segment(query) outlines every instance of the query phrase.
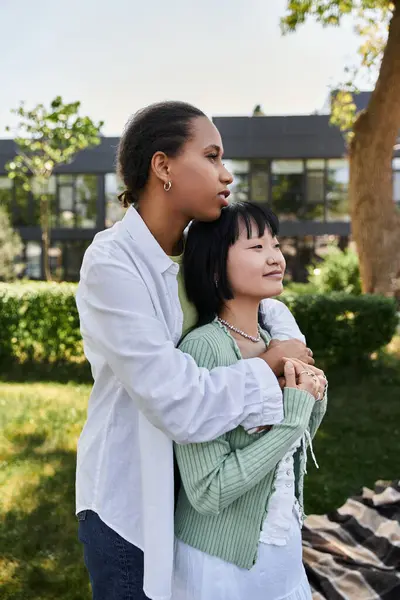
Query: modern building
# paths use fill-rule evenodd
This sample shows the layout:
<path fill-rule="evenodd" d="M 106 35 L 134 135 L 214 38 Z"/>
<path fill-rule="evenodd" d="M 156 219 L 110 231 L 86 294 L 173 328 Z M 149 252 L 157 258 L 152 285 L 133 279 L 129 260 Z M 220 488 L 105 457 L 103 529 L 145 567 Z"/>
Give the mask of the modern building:
<path fill-rule="evenodd" d="M 342 247 L 347 247 L 351 233 L 348 200 L 348 187 L 349 173 L 345 142 L 338 129 L 330 125 L 327 113 L 303 116 L 218 117 L 213 120 L 221 133 L 224 142 L 226 165 L 234 174 L 232 199 L 247 199 L 264 204 L 269 204 L 279 217 L 281 223 L 280 238 L 287 260 L 289 277 L 298 281 L 305 281 L 307 265 L 323 256 L 328 246 L 336 242 Z M 115 158 L 118 138 L 102 138 L 100 146 L 81 152 L 72 163 L 57 170 L 51 181 L 52 207 L 50 266 L 58 276 L 66 280 L 77 280 L 83 253 L 95 234 L 121 218 L 123 211 L 117 200 L 117 194 L 122 188 L 115 174 Z M 18 230 L 25 244 L 24 257 L 27 277 L 41 279 L 43 274 L 38 204 L 31 193 L 26 193 L 6 176 L 5 165 L 15 154 L 14 140 L 0 140 L 0 203 L 8 207 L 14 227 Z M 400 204 L 400 151 L 395 151 L 393 165 L 394 200 Z"/>

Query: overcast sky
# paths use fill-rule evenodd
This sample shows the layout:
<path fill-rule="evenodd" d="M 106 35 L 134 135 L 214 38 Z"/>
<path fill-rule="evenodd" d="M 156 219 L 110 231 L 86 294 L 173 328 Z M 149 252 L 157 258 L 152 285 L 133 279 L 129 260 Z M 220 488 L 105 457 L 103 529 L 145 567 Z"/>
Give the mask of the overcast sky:
<path fill-rule="evenodd" d="M 118 135 L 129 116 L 142 106 L 163 99 L 185 100 L 197 105 L 209 115 L 250 115 L 255 104 L 261 103 L 266 114 L 306 114 L 322 108 L 329 91 L 329 86 L 340 80 L 345 65 L 354 59 L 358 43 L 349 21 L 337 29 L 325 29 L 313 22 L 304 26 L 296 33 L 282 38 L 278 24 L 287 4 L 286 0 L 204 0 L 195 3 L 187 0 L 111 0 L 69 0 L 66 4 L 47 0 L 32 2 L 28 0 L 0 0 L 0 137 L 6 137 L 5 126 L 13 122 L 9 110 L 24 99 L 29 106 L 39 102 L 48 103 L 55 95 L 62 95 L 65 101 L 82 100 L 82 111 L 94 119 L 106 121 L 103 131 L 106 135 Z"/>

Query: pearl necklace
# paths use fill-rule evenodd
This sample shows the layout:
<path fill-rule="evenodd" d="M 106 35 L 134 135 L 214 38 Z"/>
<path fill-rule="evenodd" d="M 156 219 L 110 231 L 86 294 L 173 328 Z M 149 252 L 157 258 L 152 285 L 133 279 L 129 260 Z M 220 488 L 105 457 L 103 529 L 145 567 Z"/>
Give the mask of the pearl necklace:
<path fill-rule="evenodd" d="M 259 333 L 257 337 L 252 336 L 237 328 L 232 325 L 226 321 L 218 317 L 218 321 L 223 325 L 229 329 L 240 335 L 245 338 L 255 343 L 259 343 L 262 339 Z"/>

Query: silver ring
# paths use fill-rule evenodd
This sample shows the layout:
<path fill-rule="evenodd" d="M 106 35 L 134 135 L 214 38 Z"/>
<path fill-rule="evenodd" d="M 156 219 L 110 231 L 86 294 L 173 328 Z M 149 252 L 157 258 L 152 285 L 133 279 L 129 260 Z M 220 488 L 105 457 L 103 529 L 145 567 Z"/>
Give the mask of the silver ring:
<path fill-rule="evenodd" d="M 313 378 L 319 384 L 317 375 L 313 372 L 308 370 L 304 370 L 299 373 L 299 376 L 303 374 L 305 374 Z"/>

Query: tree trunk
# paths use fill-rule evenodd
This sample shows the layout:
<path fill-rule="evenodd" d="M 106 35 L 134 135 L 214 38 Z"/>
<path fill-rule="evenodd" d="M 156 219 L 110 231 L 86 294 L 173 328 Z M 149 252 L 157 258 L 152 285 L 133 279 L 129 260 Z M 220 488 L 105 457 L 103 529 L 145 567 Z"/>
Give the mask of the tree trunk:
<path fill-rule="evenodd" d="M 51 281 L 52 279 L 49 261 L 50 232 L 49 229 L 49 202 L 48 198 L 46 194 L 42 194 L 40 198 L 40 216 L 42 235 L 42 246 L 43 258 L 42 260 L 44 268 L 44 274 L 46 281 Z"/>
<path fill-rule="evenodd" d="M 400 213 L 393 200 L 392 169 L 393 150 L 400 127 L 400 0 L 396 0 L 394 13 L 390 24 L 388 40 L 383 57 L 378 80 L 366 110 L 361 113 L 354 126 L 354 135 L 350 148 L 350 183 L 349 190 L 353 237 L 357 245 L 362 283 L 363 293 L 377 293 L 392 296 L 400 291 L 399 279 L 400 271 Z"/>

